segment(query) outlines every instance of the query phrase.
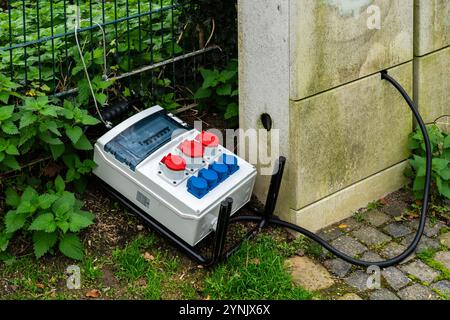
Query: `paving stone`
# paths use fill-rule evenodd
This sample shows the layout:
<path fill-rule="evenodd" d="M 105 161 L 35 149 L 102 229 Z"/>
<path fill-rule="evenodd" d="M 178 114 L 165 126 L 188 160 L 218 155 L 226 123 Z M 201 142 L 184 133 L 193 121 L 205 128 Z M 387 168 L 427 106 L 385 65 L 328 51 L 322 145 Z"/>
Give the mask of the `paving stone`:
<path fill-rule="evenodd" d="M 339 250 L 348 255 L 353 256 L 360 254 L 361 254 L 366 251 L 367 251 L 367 248 L 355 239 L 348 236 L 342 236 L 331 242 L 332 246 Z"/>
<path fill-rule="evenodd" d="M 340 223 L 340 226 L 344 226 L 346 227 L 340 230 L 342 230 L 348 232 L 356 230 L 362 227 L 363 225 L 363 223 L 357 221 L 355 218 L 351 217 L 344 220 Z"/>
<path fill-rule="evenodd" d="M 348 263 L 341 259 L 331 259 L 333 260 L 328 260 L 324 262 L 325 267 L 332 273 L 341 278 L 345 277 L 351 269 L 352 265 Z"/>
<path fill-rule="evenodd" d="M 450 281 L 446 280 L 444 280 L 436 283 L 431 286 L 432 289 L 436 290 L 441 294 L 447 297 L 448 298 L 450 298 Z"/>
<path fill-rule="evenodd" d="M 434 260 L 438 261 L 439 262 L 445 266 L 446 268 L 450 270 L 450 251 L 441 251 L 443 252 L 439 252 L 435 255 Z"/>
<path fill-rule="evenodd" d="M 422 238 L 416 250 L 416 252 L 418 252 L 429 249 L 438 249 L 440 248 L 440 244 L 436 241 L 427 237 L 428 236 L 422 236 Z M 403 239 L 401 243 L 402 245 L 409 246 L 412 242 L 416 234 L 412 234 L 407 236 Z"/>
<path fill-rule="evenodd" d="M 397 217 L 403 215 L 407 206 L 407 204 L 391 203 L 389 204 L 388 204 L 382 208 L 382 211 L 393 217 Z"/>
<path fill-rule="evenodd" d="M 424 234 L 428 237 L 432 238 L 437 236 L 439 234 L 440 230 L 446 226 L 444 222 L 439 221 L 435 223 L 431 223 L 429 219 L 427 219 L 427 222 L 425 227 Z M 419 220 L 416 219 L 407 223 L 409 227 L 413 229 L 414 232 L 418 229 L 419 225 Z"/>
<path fill-rule="evenodd" d="M 286 261 L 287 265 L 292 275 L 293 281 L 296 285 L 299 285 L 310 291 L 316 291 L 325 289 L 330 287 L 334 284 L 334 280 L 327 270 L 321 265 L 306 257 L 294 257 Z"/>
<path fill-rule="evenodd" d="M 391 217 L 382 212 L 378 210 L 372 210 L 366 213 L 366 221 L 370 224 L 376 227 L 378 227 L 388 222 L 391 218 Z"/>
<path fill-rule="evenodd" d="M 361 260 L 369 262 L 379 262 L 383 260 L 383 258 L 381 257 L 376 253 L 369 251 L 367 251 L 362 255 Z"/>
<path fill-rule="evenodd" d="M 357 289 L 360 291 L 364 291 L 369 290 L 367 283 L 370 275 L 365 273 L 361 271 L 356 271 L 346 278 L 345 281 L 348 285 Z"/>
<path fill-rule="evenodd" d="M 393 242 L 391 242 L 382 249 L 381 254 L 384 258 L 391 259 L 396 257 L 403 253 L 406 249 L 406 247 L 397 243 Z M 415 254 L 413 254 L 400 263 L 404 264 L 416 258 Z"/>
<path fill-rule="evenodd" d="M 400 269 L 405 272 L 415 277 L 424 282 L 431 283 L 441 274 L 437 271 L 428 266 L 420 260 L 417 260 L 407 265 L 401 266 Z"/>
<path fill-rule="evenodd" d="M 400 223 L 394 223 L 390 224 L 383 229 L 386 233 L 395 238 L 398 238 L 406 236 L 412 233 L 413 232 L 411 229 L 404 225 Z"/>
<path fill-rule="evenodd" d="M 348 293 L 350 294 L 345 294 L 345 295 L 337 299 L 340 300 L 349 301 L 364 300 L 356 294 L 352 293 Z"/>
<path fill-rule="evenodd" d="M 379 289 L 370 294 L 369 299 L 372 300 L 381 300 L 385 301 L 392 300 L 400 300 L 395 294 L 390 291 L 386 289 Z"/>
<path fill-rule="evenodd" d="M 390 286 L 391 287 L 396 291 L 400 290 L 401 289 L 410 283 L 411 281 L 403 272 L 398 269 L 394 267 L 390 267 L 388 268 L 387 268 L 382 271 L 382 275 L 383 277 Z"/>
<path fill-rule="evenodd" d="M 344 233 L 337 227 L 333 227 L 331 228 L 325 229 L 318 232 L 318 236 L 319 236 L 326 241 L 330 241 L 335 239 L 342 235 Z"/>
<path fill-rule="evenodd" d="M 439 242 L 447 247 L 449 247 L 450 249 L 450 232 L 446 232 L 448 233 L 442 234 L 439 238 Z"/>
<path fill-rule="evenodd" d="M 365 227 L 353 232 L 352 235 L 367 245 L 380 245 L 384 243 L 388 242 L 392 240 L 392 238 L 384 234 L 376 229 L 372 227 Z"/>
<path fill-rule="evenodd" d="M 403 300 L 438 300 L 438 296 L 428 288 L 419 284 L 415 284 L 413 285 L 408 287 L 398 292 L 399 297 Z"/>

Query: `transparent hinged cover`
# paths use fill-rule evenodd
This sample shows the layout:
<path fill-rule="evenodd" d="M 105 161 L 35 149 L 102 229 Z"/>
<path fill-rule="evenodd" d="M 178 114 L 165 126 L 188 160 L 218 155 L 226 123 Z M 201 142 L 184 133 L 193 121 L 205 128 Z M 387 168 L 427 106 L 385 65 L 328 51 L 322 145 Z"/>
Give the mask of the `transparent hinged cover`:
<path fill-rule="evenodd" d="M 112 154 L 119 161 L 129 166 L 131 170 L 135 171 L 136 167 L 153 153 L 168 142 L 173 138 L 185 132 L 186 128 L 170 117 L 169 117 L 163 110 L 137 122 L 122 132 L 105 145 L 105 151 Z"/>

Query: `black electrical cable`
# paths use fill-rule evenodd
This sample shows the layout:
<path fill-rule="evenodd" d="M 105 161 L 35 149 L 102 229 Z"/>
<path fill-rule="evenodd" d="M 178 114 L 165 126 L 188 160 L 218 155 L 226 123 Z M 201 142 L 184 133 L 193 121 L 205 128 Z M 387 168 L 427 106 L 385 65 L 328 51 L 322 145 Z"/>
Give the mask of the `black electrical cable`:
<path fill-rule="evenodd" d="M 268 218 L 268 225 L 273 224 L 293 230 L 302 234 L 312 239 L 336 256 L 351 264 L 364 267 L 375 266 L 382 268 L 386 268 L 400 263 L 412 254 L 413 254 L 421 239 L 425 228 L 429 203 L 432 167 L 432 152 L 430 140 L 426 126 L 415 104 L 401 85 L 385 71 L 383 70 L 381 78 L 392 84 L 401 94 L 408 104 L 412 111 L 419 127 L 423 134 L 426 150 L 426 169 L 425 184 L 422 209 L 419 226 L 415 238 L 406 250 L 398 256 L 389 260 L 377 262 L 369 262 L 356 259 L 340 251 L 333 247 L 326 241 L 310 231 L 298 226 L 281 220 L 275 217 Z"/>

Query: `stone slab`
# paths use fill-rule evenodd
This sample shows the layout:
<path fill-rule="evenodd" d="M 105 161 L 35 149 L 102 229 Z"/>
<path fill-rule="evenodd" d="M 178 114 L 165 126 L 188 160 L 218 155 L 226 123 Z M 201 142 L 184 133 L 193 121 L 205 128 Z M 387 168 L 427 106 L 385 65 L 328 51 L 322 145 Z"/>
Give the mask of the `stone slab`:
<path fill-rule="evenodd" d="M 360 78 L 411 60 L 413 56 L 413 0 L 372 0 L 352 1 L 328 0 L 324 1 L 310 0 L 291 1 L 291 45 L 292 85 L 291 96 L 292 100 L 298 100 L 355 80 Z M 368 23 L 373 15 L 369 10 L 375 6 L 380 10 L 381 24 L 379 29 L 369 28 Z"/>
<path fill-rule="evenodd" d="M 338 299 L 338 300 L 347 301 L 353 301 L 364 300 L 361 297 L 353 293 L 349 293 L 347 294 L 346 294 Z"/>
<path fill-rule="evenodd" d="M 399 297 L 403 300 L 438 300 L 438 296 L 428 288 L 419 284 L 415 284 L 413 285 L 408 287 L 398 292 Z"/>
<path fill-rule="evenodd" d="M 365 244 L 370 246 L 374 246 L 381 245 L 388 242 L 392 240 L 392 238 L 372 227 L 365 227 L 363 228 L 353 232 L 352 235 Z"/>
<path fill-rule="evenodd" d="M 450 66 L 450 47 L 419 58 L 415 58 L 415 100 L 424 119 L 427 123 L 435 121 L 439 116 L 450 114 L 450 78 L 449 74 Z M 447 119 L 443 119 L 439 124 L 443 129 L 448 130 L 450 126 Z"/>
<path fill-rule="evenodd" d="M 442 280 L 444 281 L 440 281 L 432 285 L 431 288 L 437 291 L 441 294 L 447 297 L 447 299 L 450 298 L 450 281 L 446 280 Z"/>
<path fill-rule="evenodd" d="M 387 268 L 382 271 L 382 275 L 383 277 L 390 286 L 391 287 L 396 291 L 397 291 L 403 288 L 411 282 L 411 281 L 403 272 L 398 269 L 394 267 L 390 267 L 388 268 Z"/>
<path fill-rule="evenodd" d="M 294 257 L 287 260 L 286 264 L 291 273 L 294 283 L 301 286 L 307 290 L 314 291 L 322 290 L 330 287 L 334 284 L 334 280 L 327 270 L 321 265 L 306 257 Z"/>
<path fill-rule="evenodd" d="M 400 300 L 394 293 L 388 290 L 383 288 L 375 291 L 370 294 L 369 297 L 370 300 L 380 300 L 385 301 Z"/>
<path fill-rule="evenodd" d="M 291 169 L 289 173 L 293 189 L 297 196 L 293 208 L 300 209 L 374 175 L 407 159 L 409 155 L 407 146 L 408 136 L 412 130 L 412 117 L 401 95 L 388 83 L 379 79 L 381 75 L 377 74 L 299 102 L 292 102 L 290 118 L 291 141 L 290 160 Z M 412 63 L 408 63 L 389 70 L 390 74 L 402 84 L 408 92 L 412 93 Z"/>
<path fill-rule="evenodd" d="M 386 223 L 390 220 L 390 217 L 382 212 L 378 210 L 371 210 L 365 214 L 365 219 L 367 222 L 375 227 L 378 227 Z"/>
<path fill-rule="evenodd" d="M 408 235 L 412 233 L 413 231 L 409 228 L 403 224 L 399 223 L 394 223 L 390 224 L 383 229 L 386 233 L 395 238 L 400 238 Z"/>
<path fill-rule="evenodd" d="M 438 261 L 440 263 L 449 270 L 450 270 L 450 251 L 442 251 L 435 254 L 434 260 Z"/>
<path fill-rule="evenodd" d="M 284 217 L 291 222 L 302 226 L 312 231 L 316 231 L 339 222 L 353 215 L 354 212 L 361 208 L 366 207 L 368 203 L 381 198 L 392 192 L 396 191 L 406 184 L 406 180 L 404 175 L 404 171 L 408 162 L 403 162 L 371 177 L 342 190 L 300 210 L 291 210 L 290 216 Z"/>
<path fill-rule="evenodd" d="M 415 0 L 415 20 L 414 45 L 415 55 L 422 56 L 450 45 L 450 1 L 446 0 Z"/>
<path fill-rule="evenodd" d="M 353 256 L 359 255 L 366 251 L 367 251 L 367 247 L 366 247 L 362 244 L 353 238 L 347 236 L 343 236 L 339 238 L 338 238 L 332 242 L 330 244 L 338 250 L 348 255 Z"/>
<path fill-rule="evenodd" d="M 332 259 L 330 260 L 326 260 L 324 263 L 325 267 L 332 273 L 337 276 L 341 278 L 345 277 L 350 271 L 352 267 L 352 265 L 348 263 L 341 259 Z"/>
<path fill-rule="evenodd" d="M 440 244 L 441 244 L 449 248 L 450 248 L 450 232 L 447 232 L 445 233 L 440 236 L 439 235 L 439 240 Z"/>
<path fill-rule="evenodd" d="M 440 276 L 440 272 L 437 271 L 433 269 L 421 261 L 417 260 L 411 263 L 400 267 L 401 270 L 415 277 L 424 282 L 431 283 Z"/>

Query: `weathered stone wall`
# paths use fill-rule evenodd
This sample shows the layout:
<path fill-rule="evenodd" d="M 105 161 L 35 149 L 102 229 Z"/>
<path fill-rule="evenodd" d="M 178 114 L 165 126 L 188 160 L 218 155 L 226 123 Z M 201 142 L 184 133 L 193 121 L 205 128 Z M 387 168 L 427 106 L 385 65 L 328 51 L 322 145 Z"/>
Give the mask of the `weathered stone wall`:
<path fill-rule="evenodd" d="M 415 32 L 414 36 L 415 50 L 415 81 L 414 96 L 420 110 L 426 122 L 432 122 L 441 116 L 450 114 L 450 5 L 450 1 L 446 0 L 416 0 L 415 15 Z M 448 118 L 439 123 L 446 129 L 450 129 Z"/>
<path fill-rule="evenodd" d="M 348 216 L 368 203 L 398 189 L 406 183 L 402 174 L 408 157 L 407 138 L 413 127 L 413 119 L 405 102 L 392 86 L 381 80 L 380 71 L 387 70 L 416 98 L 427 120 L 445 113 L 450 107 L 450 13 L 450 1 L 446 0 L 255 0 L 239 0 L 240 88 L 241 128 L 260 128 L 259 118 L 262 113 L 269 113 L 274 121 L 274 128 L 280 130 L 280 152 L 289 159 L 278 211 L 284 218 L 314 230 L 321 228 Z M 268 178 L 260 178 L 256 192 L 263 201 Z M 380 28 L 369 27 L 368 21 L 377 13 L 374 9 L 379 8 Z"/>

